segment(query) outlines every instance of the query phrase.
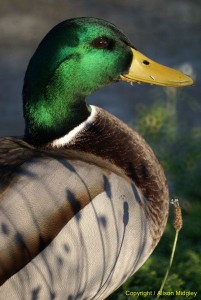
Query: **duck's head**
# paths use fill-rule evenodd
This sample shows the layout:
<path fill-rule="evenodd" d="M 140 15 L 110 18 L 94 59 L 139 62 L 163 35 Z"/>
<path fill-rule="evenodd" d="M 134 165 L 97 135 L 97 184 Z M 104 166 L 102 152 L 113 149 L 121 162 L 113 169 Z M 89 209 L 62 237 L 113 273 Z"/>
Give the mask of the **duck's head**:
<path fill-rule="evenodd" d="M 42 41 L 31 59 L 26 72 L 23 91 L 24 107 L 24 114 L 26 126 L 25 131 L 25 139 L 36 145 L 44 144 L 65 134 L 86 119 L 90 113 L 90 109 L 85 102 L 85 97 L 89 95 L 96 90 L 101 88 L 115 81 L 144 82 L 158 85 L 171 86 L 183 86 L 192 84 L 191 78 L 177 71 L 158 64 L 141 54 L 131 43 L 124 34 L 119 31 L 114 25 L 104 20 L 93 18 L 78 18 L 68 20 L 61 23 L 52 29 Z"/>

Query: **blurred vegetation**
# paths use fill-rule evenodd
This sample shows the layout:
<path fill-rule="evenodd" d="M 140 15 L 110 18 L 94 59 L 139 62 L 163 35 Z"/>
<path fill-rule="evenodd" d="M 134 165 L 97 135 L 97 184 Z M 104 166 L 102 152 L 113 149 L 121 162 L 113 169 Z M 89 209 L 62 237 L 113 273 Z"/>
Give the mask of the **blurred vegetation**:
<path fill-rule="evenodd" d="M 138 116 L 136 120 L 132 125 L 146 140 L 152 148 L 162 164 L 169 182 L 170 192 L 170 198 L 178 198 L 182 208 L 184 225 L 180 233 L 172 268 L 164 288 L 165 292 L 189 291 L 198 292 L 196 299 L 201 299 L 201 192 L 201 127 L 193 127 L 184 131 L 178 119 L 177 108 L 178 102 L 187 98 L 182 89 L 169 88 L 159 91 L 155 89 L 153 94 L 154 102 L 151 107 L 143 106 L 139 107 Z M 167 226 L 163 236 L 159 244 L 156 249 L 148 260 L 139 271 L 114 293 L 107 300 L 129 300 L 137 298 L 142 299 L 156 299 L 156 296 L 141 296 L 137 297 L 131 296 L 126 296 L 126 291 L 154 291 L 158 291 L 161 285 L 169 261 L 175 233 L 172 223 L 173 219 L 173 209 L 170 205 L 170 214 Z M 174 296 L 162 296 L 158 299 L 186 299 L 186 297 L 173 295 Z M 196 99 L 192 99 L 192 103 L 196 103 Z M 191 295 L 187 299 L 194 299 Z"/>

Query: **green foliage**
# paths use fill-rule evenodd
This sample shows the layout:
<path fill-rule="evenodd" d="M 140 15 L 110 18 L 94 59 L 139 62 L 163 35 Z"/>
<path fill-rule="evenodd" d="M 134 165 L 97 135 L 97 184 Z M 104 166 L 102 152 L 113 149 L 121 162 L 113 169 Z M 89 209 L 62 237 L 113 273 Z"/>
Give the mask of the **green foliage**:
<path fill-rule="evenodd" d="M 159 158 L 165 170 L 168 180 L 173 184 L 175 193 L 179 197 L 184 197 L 191 200 L 201 198 L 201 171 L 201 127 L 192 127 L 187 131 L 183 131 L 177 118 L 177 102 L 187 97 L 175 88 L 168 88 L 170 89 L 165 89 L 163 94 L 154 94 L 155 102 L 151 107 L 142 106 L 139 110 L 138 118 L 134 124 L 135 129 L 142 134 L 142 135 L 148 142 Z M 196 100 L 194 99 L 189 99 L 195 107 Z"/>
<path fill-rule="evenodd" d="M 172 268 L 164 288 L 164 292 L 175 292 L 172 296 L 168 295 L 162 296 L 158 299 L 186 299 L 185 296 L 177 296 L 175 291 L 189 291 L 198 292 L 196 298 L 201 300 L 201 252 L 200 241 L 201 235 L 200 231 L 201 225 L 201 204 L 199 200 L 201 197 L 201 127 L 192 127 L 187 130 L 183 131 L 178 118 L 177 109 L 178 101 L 182 101 L 187 96 L 181 91 L 174 88 L 164 90 L 158 94 L 155 89 L 153 94 L 154 102 L 151 107 L 141 106 L 139 108 L 137 120 L 133 123 L 133 127 L 146 139 L 160 160 L 163 166 L 169 182 L 170 192 L 172 198 L 178 197 L 183 213 L 183 227 L 180 233 Z M 157 248 L 148 260 L 136 274 L 132 277 L 112 295 L 107 299 L 112 300 L 119 300 L 144 299 L 145 296 L 134 297 L 126 295 L 126 291 L 158 291 L 160 287 L 168 265 L 175 233 L 173 226 L 172 227 L 173 215 L 171 208 L 170 210 L 170 217 L 164 234 Z M 148 299 L 156 299 L 156 293 L 155 295 L 145 297 Z M 196 106 L 196 99 L 191 99 L 191 103 Z M 195 299 L 193 296 L 189 296 L 187 299 Z"/>

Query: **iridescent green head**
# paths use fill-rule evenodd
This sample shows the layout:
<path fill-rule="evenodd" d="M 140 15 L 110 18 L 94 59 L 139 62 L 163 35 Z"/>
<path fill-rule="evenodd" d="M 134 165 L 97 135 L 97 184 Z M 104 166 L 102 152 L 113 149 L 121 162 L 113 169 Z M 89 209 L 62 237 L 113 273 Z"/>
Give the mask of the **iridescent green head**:
<path fill-rule="evenodd" d="M 125 36 L 112 24 L 104 20 L 93 18 L 79 18 L 67 20 L 61 23 L 52 29 L 42 41 L 31 59 L 25 76 L 23 92 L 25 125 L 25 139 L 29 142 L 35 145 L 42 145 L 54 140 L 64 135 L 85 120 L 86 120 L 90 113 L 90 107 L 85 103 L 85 98 L 93 92 L 115 81 L 120 80 L 131 82 L 144 82 L 158 85 L 171 86 L 175 87 L 189 85 L 193 83 L 192 79 L 182 73 L 161 65 L 148 58 L 143 55 L 133 47 Z"/>
<path fill-rule="evenodd" d="M 78 18 L 68 20 L 61 23 L 52 29 L 42 41 L 31 59 L 25 76 L 23 92 L 24 106 L 24 114 L 26 126 L 25 133 L 25 137 L 29 142 L 40 145 L 59 137 L 65 134 L 86 119 L 90 113 L 90 109 L 85 102 L 85 97 L 89 95 L 96 90 L 101 88 L 119 79 L 121 73 L 127 72 L 130 66 L 132 58 L 132 54 L 130 44 L 127 38 L 113 25 L 103 20 L 92 18 Z"/>

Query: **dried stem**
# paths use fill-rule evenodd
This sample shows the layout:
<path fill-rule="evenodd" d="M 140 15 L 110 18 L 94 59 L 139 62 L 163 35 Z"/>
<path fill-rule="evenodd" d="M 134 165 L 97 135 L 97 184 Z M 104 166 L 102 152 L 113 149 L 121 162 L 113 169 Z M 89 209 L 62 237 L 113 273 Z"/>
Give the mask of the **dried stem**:
<path fill-rule="evenodd" d="M 170 258 L 166 273 L 163 280 L 160 288 L 157 294 L 157 298 L 159 298 L 162 294 L 169 272 L 171 268 L 175 252 L 178 238 L 179 232 L 181 229 L 183 225 L 182 214 L 178 199 L 173 199 L 172 201 L 171 199 L 171 204 L 175 205 L 174 206 L 174 222 L 173 224 L 176 232 L 175 233 L 175 237 L 172 249 L 171 257 Z"/>

